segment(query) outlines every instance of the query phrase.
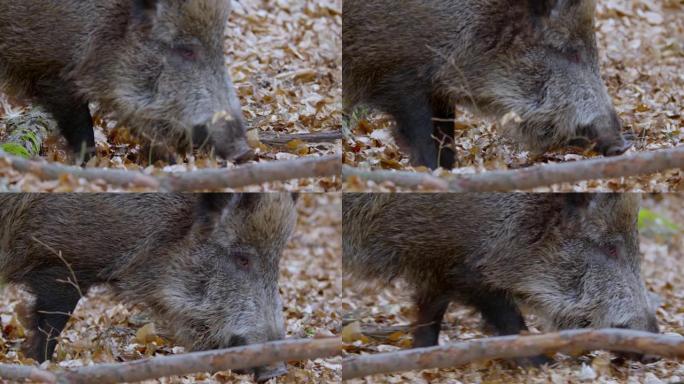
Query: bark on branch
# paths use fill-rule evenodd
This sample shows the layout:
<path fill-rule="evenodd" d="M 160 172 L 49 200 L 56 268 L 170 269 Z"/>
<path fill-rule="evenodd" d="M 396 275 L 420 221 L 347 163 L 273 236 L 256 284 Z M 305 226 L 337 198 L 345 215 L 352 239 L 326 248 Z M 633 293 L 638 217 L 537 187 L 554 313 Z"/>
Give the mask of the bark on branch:
<path fill-rule="evenodd" d="M 449 368 L 477 361 L 531 357 L 543 354 L 558 352 L 569 352 L 576 353 L 597 350 L 606 350 L 616 352 L 628 352 L 674 358 L 684 358 L 684 337 L 663 335 L 631 330 L 618 329 L 588 330 L 565 331 L 557 333 L 527 336 L 509 336 L 488 338 L 434 347 L 347 358 L 343 361 L 343 379 L 347 380 L 377 374 L 385 374 L 397 372 L 438 368 Z"/>
<path fill-rule="evenodd" d="M 292 160 L 268 162 L 245 165 L 229 169 L 211 169 L 201 170 L 184 173 L 169 173 L 158 176 L 147 175 L 140 172 L 110 169 L 90 169 L 40 161 L 33 161 L 10 155 L 0 151 L 0 166 L 8 166 L 20 172 L 33 174 L 43 180 L 57 180 L 63 175 L 70 175 L 76 178 L 91 181 L 103 181 L 110 185 L 167 192 L 213 191 L 234 188 L 238 188 L 272 182 L 314 177 L 327 177 L 338 176 L 341 171 L 341 161 L 339 156 L 311 157 Z"/>
<path fill-rule="evenodd" d="M 18 382 L 28 380 L 35 382 L 52 383 L 57 383 L 57 375 L 49 371 L 38 368 L 37 367 L 16 365 L 0 364 L 0 379 Z"/>
<path fill-rule="evenodd" d="M 298 140 L 303 142 L 312 143 L 335 142 L 333 141 L 342 140 L 343 137 L 341 132 L 321 132 L 317 133 L 297 134 L 279 134 L 267 133 L 260 135 L 259 139 L 263 143 L 272 146 L 283 146 L 293 141 Z"/>
<path fill-rule="evenodd" d="M 592 159 L 565 163 L 540 165 L 517 170 L 491 171 L 473 175 L 461 175 L 453 177 L 442 178 L 431 175 L 412 172 L 370 171 L 357 169 L 345 166 L 343 170 L 343 177 L 347 180 L 352 177 L 378 182 L 391 182 L 400 187 L 411 188 L 423 188 L 439 191 L 462 192 L 505 192 L 519 190 L 528 190 L 566 182 L 571 183 L 589 180 L 614 178 L 646 175 L 673 169 L 684 169 L 684 146 L 670 149 L 645 152 L 617 157 Z"/>
<path fill-rule="evenodd" d="M 342 354 L 341 341 L 337 338 L 307 340 L 287 340 L 227 349 L 158 357 L 145 360 L 116 364 L 101 364 L 55 373 L 37 368 L 8 365 L 0 365 L 0 379 L 19 380 L 29 379 L 35 381 L 49 383 L 89 384 L 94 383 L 104 384 L 126 382 L 136 382 L 172 376 L 186 375 L 205 372 L 214 372 L 232 369 L 245 369 L 269 365 L 283 361 L 304 360 L 336 356 Z"/>

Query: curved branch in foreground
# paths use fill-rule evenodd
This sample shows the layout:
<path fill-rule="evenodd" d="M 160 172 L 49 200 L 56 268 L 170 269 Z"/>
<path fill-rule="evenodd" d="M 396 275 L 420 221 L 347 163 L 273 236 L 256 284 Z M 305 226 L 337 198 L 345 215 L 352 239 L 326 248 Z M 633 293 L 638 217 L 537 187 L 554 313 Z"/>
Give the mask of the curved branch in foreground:
<path fill-rule="evenodd" d="M 160 190 L 166 192 L 184 192 L 227 189 L 258 185 L 263 183 L 313 177 L 327 177 L 338 176 L 341 171 L 341 161 L 339 156 L 311 157 L 282 161 L 278 161 L 250 164 L 228 169 L 207 169 L 181 173 L 167 173 L 159 176 L 147 175 L 137 171 L 97 168 L 84 168 L 59 164 L 28 160 L 19 157 L 8 155 L 0 150 L 0 162 L 20 172 L 33 174 L 43 180 L 57 180 L 63 175 L 70 175 L 76 178 L 91 181 L 103 181 L 109 185 L 154 190 Z"/>
<path fill-rule="evenodd" d="M 376 182 L 392 182 L 398 186 L 408 188 L 417 188 L 421 187 L 437 191 L 464 192 L 505 192 L 517 190 L 528 190 L 567 182 L 571 183 L 589 180 L 647 175 L 672 169 L 684 169 L 684 146 L 670 149 L 644 152 L 616 157 L 594 159 L 563 163 L 539 165 L 517 170 L 490 171 L 472 175 L 461 175 L 442 178 L 431 175 L 412 172 L 374 171 L 360 170 L 345 166 L 342 173 L 345 180 L 352 176 Z"/>
<path fill-rule="evenodd" d="M 343 362 L 343 379 L 345 380 L 378 374 L 438 368 L 449 368 L 477 361 L 531 357 L 543 354 L 558 352 L 568 352 L 577 353 L 582 351 L 603 350 L 653 355 L 674 358 L 684 358 L 684 337 L 663 335 L 639 331 L 620 329 L 612 329 L 596 330 L 586 329 L 539 335 L 494 337 L 434 347 L 347 358 Z"/>
<path fill-rule="evenodd" d="M 157 357 L 149 359 L 117 364 L 99 364 L 55 373 L 37 368 L 8 365 L 0 365 L 0 379 L 8 379 L 18 381 L 28 379 L 39 382 L 50 383 L 88 384 L 93 383 L 104 384 L 126 382 L 136 382 L 172 376 L 178 376 L 206 372 L 216 372 L 231 369 L 246 369 L 286 361 L 315 359 L 336 356 L 343 352 L 340 338 L 325 338 L 322 339 L 288 340 L 238 347 L 229 349 L 197 352 L 179 355 Z"/>
<path fill-rule="evenodd" d="M 0 364 L 0 379 L 8 380 L 18 382 L 29 380 L 34 382 L 53 383 L 57 383 L 57 375 L 49 371 L 41 369 L 36 367 L 30 366 Z"/>

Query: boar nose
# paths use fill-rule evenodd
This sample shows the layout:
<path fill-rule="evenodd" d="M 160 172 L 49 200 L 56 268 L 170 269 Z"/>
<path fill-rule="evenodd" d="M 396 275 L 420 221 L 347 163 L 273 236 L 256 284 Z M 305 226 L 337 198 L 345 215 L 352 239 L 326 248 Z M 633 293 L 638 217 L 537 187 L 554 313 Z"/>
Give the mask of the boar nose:
<path fill-rule="evenodd" d="M 256 158 L 256 154 L 251 148 L 247 147 L 248 148 L 243 148 L 242 152 L 238 155 L 237 155 L 232 159 L 235 163 L 240 164 L 246 163 L 247 162 Z"/>
<path fill-rule="evenodd" d="M 281 376 L 286 375 L 288 371 L 285 363 L 278 363 L 273 365 L 263 367 L 259 367 L 255 369 L 255 378 L 258 383 L 262 383 L 267 381 L 273 378 Z"/>
<path fill-rule="evenodd" d="M 597 146 L 597 150 L 602 154 L 609 157 L 616 156 L 623 154 L 632 147 L 632 143 L 624 138 L 621 132 L 622 124 L 619 118 L 615 112 L 611 111 L 610 113 L 600 116 L 592 121 L 588 128 L 584 130 L 589 131 L 589 136 L 595 138 Z"/>
<path fill-rule="evenodd" d="M 598 148 L 599 152 L 608 157 L 612 157 L 622 155 L 632 147 L 632 143 L 627 141 L 622 137 L 615 139 L 601 140 L 599 137 L 598 144 Z"/>

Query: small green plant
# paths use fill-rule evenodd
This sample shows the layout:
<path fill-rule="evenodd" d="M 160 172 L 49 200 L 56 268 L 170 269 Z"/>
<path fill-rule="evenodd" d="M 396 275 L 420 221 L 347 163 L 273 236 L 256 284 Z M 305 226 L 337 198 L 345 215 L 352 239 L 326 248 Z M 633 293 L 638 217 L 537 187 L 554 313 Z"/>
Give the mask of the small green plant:
<path fill-rule="evenodd" d="M 644 208 L 642 208 L 639 213 L 638 222 L 638 226 L 641 231 L 646 230 L 658 233 L 677 233 L 683 230 L 676 224 L 659 214 L 651 210 Z"/>

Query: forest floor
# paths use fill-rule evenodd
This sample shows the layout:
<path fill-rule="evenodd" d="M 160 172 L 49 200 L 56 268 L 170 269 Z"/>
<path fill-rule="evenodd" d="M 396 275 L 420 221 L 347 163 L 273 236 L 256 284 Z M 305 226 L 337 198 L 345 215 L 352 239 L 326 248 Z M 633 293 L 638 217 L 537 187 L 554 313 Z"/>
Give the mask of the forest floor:
<path fill-rule="evenodd" d="M 467 383 L 507 384 L 512 383 L 566 384 L 571 383 L 639 383 L 656 384 L 684 382 L 684 363 L 664 359 L 652 364 L 644 364 L 635 362 L 620 364 L 611 362 L 613 355 L 607 352 L 595 352 L 575 358 L 558 354 L 555 364 L 538 369 L 513 368 L 504 362 L 496 361 L 477 363 L 445 370 L 430 370 L 387 375 L 380 375 L 349 381 L 355 383 Z M 657 195 L 645 198 L 643 206 L 640 240 L 643 257 L 642 270 L 648 290 L 658 296 L 659 304 L 657 315 L 661 332 L 684 336 L 684 195 Z M 410 324 L 414 317 L 410 298 L 401 283 L 388 288 L 381 288 L 345 279 L 343 286 L 342 317 L 345 324 L 343 336 L 348 328 L 374 329 L 373 334 L 382 335 L 382 329 L 404 329 L 393 332 L 388 332 L 382 337 L 369 336 L 345 345 L 347 355 L 353 355 L 394 351 L 410 347 L 412 339 L 404 327 L 392 328 Z M 481 338 L 486 336 L 481 330 L 481 317 L 469 308 L 452 303 L 445 318 L 440 339 L 441 344 Z M 649 222 L 648 217 L 656 219 Z M 528 318 L 533 325 L 534 319 Z"/>
<path fill-rule="evenodd" d="M 297 205 L 300 214 L 296 232 L 282 257 L 280 283 L 288 338 L 332 337 L 338 334 L 341 322 L 339 316 L 341 284 L 341 198 L 339 194 L 304 194 Z M 172 341 L 163 337 L 163 330 L 154 328 L 144 310 L 112 300 L 105 288 L 96 288 L 80 302 L 58 345 L 55 362 L 49 365 L 49 369 L 77 367 L 93 363 L 112 363 L 136 360 L 147 357 L 182 353 L 184 348 L 175 346 Z M 21 358 L 16 348 L 24 338 L 25 332 L 18 315 L 25 307 L 26 296 L 16 287 L 0 287 L 0 363 L 29 365 L 32 361 Z M 277 383 L 332 383 L 341 381 L 341 359 L 337 357 L 289 364 L 289 375 L 277 379 Z M 204 374 L 155 380 L 148 383 L 253 383 L 252 376 L 221 372 L 213 375 Z"/>
<path fill-rule="evenodd" d="M 635 132 L 637 139 L 629 153 L 669 148 L 684 145 L 684 4 L 679 0 L 598 0 L 597 32 L 602 74 L 626 132 Z M 454 174 L 470 174 L 493 170 L 517 169 L 544 163 L 569 162 L 599 156 L 594 152 L 584 153 L 580 150 L 574 149 L 550 152 L 534 159 L 528 151 L 518 148 L 503 133 L 500 122 L 477 117 L 461 108 L 457 108 L 456 132 L 454 143 L 458 161 Z M 392 137 L 393 120 L 388 116 L 360 108 L 342 125 L 345 133 L 344 164 L 361 168 L 429 172 L 425 167 L 410 167 L 408 155 L 399 148 Z M 684 174 L 680 169 L 647 176 L 557 185 L 537 191 L 640 191 L 657 192 L 674 191 L 684 188 Z M 344 190 L 395 191 L 399 189 L 390 183 L 363 182 L 354 178 L 343 185 Z M 433 173 L 438 176 L 448 176 L 450 171 L 438 170 Z"/>
<path fill-rule="evenodd" d="M 229 20 L 225 47 L 227 64 L 243 108 L 243 113 L 250 129 L 248 135 L 251 146 L 256 149 L 259 162 L 334 155 L 341 156 L 341 140 L 325 143 L 310 143 L 294 140 L 282 146 L 268 146 L 256 138 L 266 135 L 335 132 L 339 132 L 341 124 L 341 20 L 342 0 L 293 0 L 289 1 L 267 0 L 233 0 L 233 12 Z M 88 163 L 88 167 L 140 170 L 153 175 L 165 172 L 183 172 L 208 168 L 233 167 L 232 163 L 219 162 L 199 152 L 175 165 L 161 162 L 146 167 L 140 158 L 140 142 L 130 135 L 126 129 L 115 128 L 115 121 L 96 114 L 96 143 L 98 156 Z M 0 162 L 0 190 L 25 191 L 116 191 L 122 189 L 102 183 L 88 183 L 66 177 L 56 181 L 42 182 L 35 176 L 20 174 Z M 340 179 L 336 178 L 314 178 L 268 184 L 248 189 L 252 191 L 290 190 L 322 192 L 340 190 Z M 43 144 L 42 156 L 51 161 L 73 164 L 64 140 L 56 133 Z M 1 118 L 21 114 L 30 106 L 0 94 L 0 144 L 6 134 Z"/>

